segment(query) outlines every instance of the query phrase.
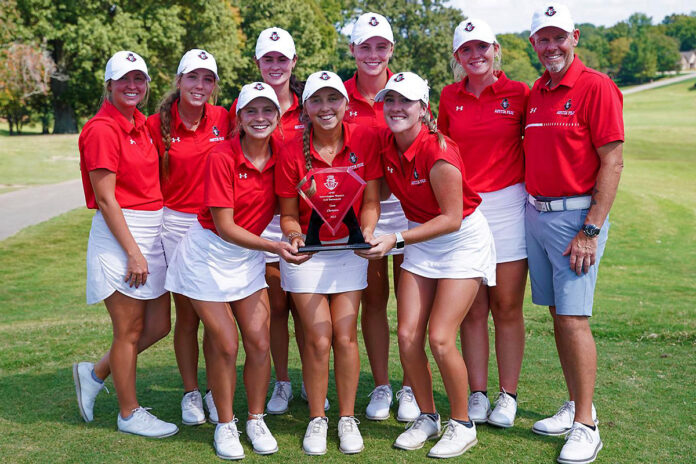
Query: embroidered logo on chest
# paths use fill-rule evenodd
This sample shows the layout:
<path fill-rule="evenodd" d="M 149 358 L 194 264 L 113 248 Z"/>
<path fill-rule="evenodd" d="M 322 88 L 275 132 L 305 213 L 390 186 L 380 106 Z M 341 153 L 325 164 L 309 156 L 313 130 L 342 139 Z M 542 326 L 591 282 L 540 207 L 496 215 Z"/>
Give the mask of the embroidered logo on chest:
<path fill-rule="evenodd" d="M 495 108 L 494 113 L 499 114 L 514 115 L 516 113 L 512 110 L 509 110 L 510 104 L 508 99 L 504 97 L 500 103 L 500 107 L 503 109 L 496 109 Z"/>
<path fill-rule="evenodd" d="M 248 178 L 248 174 L 246 173 L 239 173 L 239 178 L 242 179 L 246 179 Z"/>
<path fill-rule="evenodd" d="M 570 110 L 573 106 L 572 99 L 568 99 L 563 106 L 564 110 L 560 110 L 555 113 L 558 115 L 567 116 L 571 116 L 575 114 L 575 110 Z"/>
<path fill-rule="evenodd" d="M 172 137 L 171 140 L 172 144 L 173 143 L 181 142 L 181 141 L 180 137 Z"/>
<path fill-rule="evenodd" d="M 350 161 L 352 164 L 356 164 L 358 160 L 357 155 L 353 152 L 351 152 L 349 156 Z"/>

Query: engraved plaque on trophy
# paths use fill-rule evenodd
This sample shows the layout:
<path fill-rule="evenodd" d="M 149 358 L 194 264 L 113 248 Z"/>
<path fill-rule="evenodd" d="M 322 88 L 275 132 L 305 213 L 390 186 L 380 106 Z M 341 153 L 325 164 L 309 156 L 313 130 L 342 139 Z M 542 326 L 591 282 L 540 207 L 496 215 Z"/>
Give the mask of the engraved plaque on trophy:
<path fill-rule="evenodd" d="M 304 253 L 320 251 L 332 251 L 352 249 L 368 249 L 372 247 L 365 242 L 353 206 L 354 202 L 363 192 L 366 182 L 357 175 L 354 170 L 348 167 L 336 167 L 334 168 L 311 169 L 298 185 L 297 189 L 299 193 L 312 209 L 310 220 L 305 241 L 305 246 L 299 247 L 299 252 Z M 343 223 L 348 227 L 348 240 L 347 244 L 329 245 L 322 245 L 319 236 L 321 225 L 325 224 L 332 234 L 336 234 Z"/>

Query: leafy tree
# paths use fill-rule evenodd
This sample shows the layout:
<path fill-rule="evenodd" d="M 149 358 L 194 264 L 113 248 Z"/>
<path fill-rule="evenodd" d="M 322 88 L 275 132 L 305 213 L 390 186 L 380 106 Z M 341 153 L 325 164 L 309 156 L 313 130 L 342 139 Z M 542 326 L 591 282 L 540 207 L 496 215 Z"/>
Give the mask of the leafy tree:
<path fill-rule="evenodd" d="M 619 70 L 626 56 L 629 52 L 632 41 L 629 37 L 620 37 L 613 40 L 609 43 L 608 64 L 608 68 L 610 72 L 617 73 Z"/>
<path fill-rule="evenodd" d="M 628 38 L 630 35 L 630 29 L 628 23 L 624 21 L 622 21 L 606 29 L 605 38 L 610 42 L 619 38 Z"/>
<path fill-rule="evenodd" d="M 680 68 L 680 64 L 679 43 L 677 39 L 663 34 L 655 33 L 650 33 L 648 36 L 650 41 L 654 44 L 657 52 L 657 71 L 663 72 L 670 71 L 674 71 Z"/>
<path fill-rule="evenodd" d="M 0 44 L 6 44 L 10 42 L 14 39 L 16 32 L 18 17 L 17 18 L 16 0 L 0 0 Z"/>
<path fill-rule="evenodd" d="M 589 49 L 582 47 L 576 47 L 575 52 L 585 65 L 593 69 L 600 69 L 601 67 L 600 59 L 597 53 Z"/>
<path fill-rule="evenodd" d="M 665 33 L 670 36 L 680 40 L 680 51 L 686 51 L 696 49 L 696 11 L 690 15 L 671 15 L 664 18 L 663 23 L 665 26 Z"/>
<path fill-rule="evenodd" d="M 531 48 L 531 44 L 518 36 L 514 34 L 499 34 L 496 37 L 501 46 L 502 62 L 502 68 L 510 79 L 521 81 L 531 85 L 538 78 L 539 73 L 531 63 L 527 49 Z"/>
<path fill-rule="evenodd" d="M 657 71 L 657 49 L 655 45 L 647 34 L 642 34 L 634 39 L 630 45 L 629 51 L 624 58 L 618 76 L 622 82 L 628 83 L 637 82 L 643 82 L 652 79 L 655 75 Z"/>
<path fill-rule="evenodd" d="M 637 12 L 628 17 L 629 34 L 633 37 L 636 37 L 645 33 L 652 27 L 652 18 L 643 13 Z"/>
<path fill-rule="evenodd" d="M 49 90 L 50 77 L 56 66 L 46 52 L 27 44 L 13 43 L 7 47 L 0 48 L 0 113 L 8 119 L 10 135 L 14 135 L 14 129 L 20 135 L 23 124 L 29 119 L 31 104 L 41 104 Z"/>

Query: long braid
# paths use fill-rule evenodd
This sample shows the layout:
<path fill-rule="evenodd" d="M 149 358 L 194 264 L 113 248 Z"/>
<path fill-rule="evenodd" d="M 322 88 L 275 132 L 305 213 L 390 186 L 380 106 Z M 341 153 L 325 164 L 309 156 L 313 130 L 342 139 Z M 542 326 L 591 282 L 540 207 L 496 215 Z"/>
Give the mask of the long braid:
<path fill-rule="evenodd" d="M 446 141 L 443 135 L 438 131 L 436 122 L 429 111 L 428 112 L 426 106 L 426 112 L 422 119 L 423 123 L 425 124 L 430 133 L 435 134 L 437 137 L 439 146 L 442 150 L 446 149 L 447 145 Z"/>
<path fill-rule="evenodd" d="M 303 152 L 305 161 L 305 165 L 307 172 L 311 171 L 312 167 L 311 152 L 311 142 L 310 138 L 311 128 L 311 123 L 308 118 L 306 118 L 304 131 L 303 132 Z M 312 176 L 310 186 L 306 189 L 303 190 L 307 196 L 313 196 L 316 192 L 316 182 Z"/>
<path fill-rule="evenodd" d="M 171 147 L 172 140 L 171 135 L 171 122 L 172 118 L 171 113 L 172 104 L 180 98 L 180 90 L 176 88 L 165 94 L 165 95 L 159 105 L 158 110 L 160 117 L 160 128 L 162 137 L 162 141 L 164 145 L 164 153 L 161 162 L 160 175 L 163 180 L 167 180 L 169 176 L 169 151 Z"/>

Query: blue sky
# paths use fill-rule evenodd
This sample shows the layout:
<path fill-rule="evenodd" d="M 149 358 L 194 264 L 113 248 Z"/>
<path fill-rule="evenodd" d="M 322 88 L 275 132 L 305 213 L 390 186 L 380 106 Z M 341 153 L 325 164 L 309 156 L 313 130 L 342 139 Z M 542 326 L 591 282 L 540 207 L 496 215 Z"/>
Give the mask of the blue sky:
<path fill-rule="evenodd" d="M 569 7 L 576 23 L 591 23 L 598 25 L 611 26 L 618 22 L 626 19 L 635 12 L 642 12 L 653 18 L 653 23 L 659 23 L 667 15 L 674 13 L 689 13 L 696 10 L 696 0 L 564 0 L 563 2 Z M 451 0 L 450 5 L 461 9 L 467 16 L 480 18 L 489 23 L 495 33 L 511 33 L 524 31 L 529 29 L 532 15 L 535 8 L 546 2 L 541 0 Z"/>

